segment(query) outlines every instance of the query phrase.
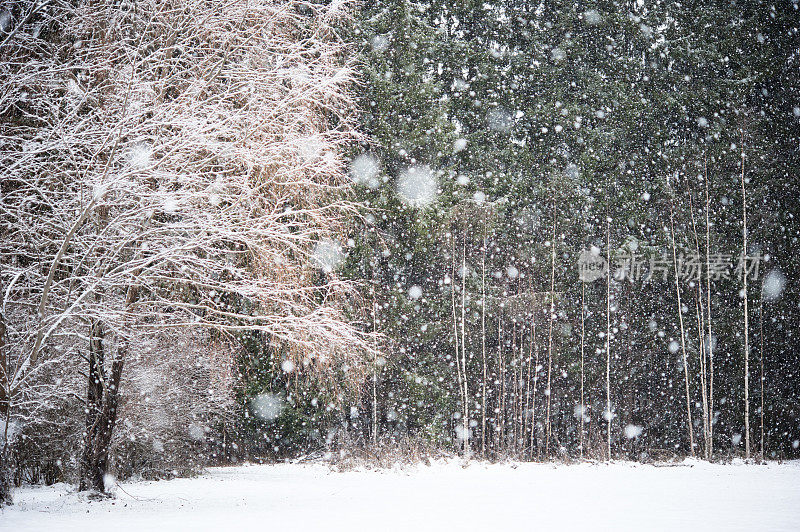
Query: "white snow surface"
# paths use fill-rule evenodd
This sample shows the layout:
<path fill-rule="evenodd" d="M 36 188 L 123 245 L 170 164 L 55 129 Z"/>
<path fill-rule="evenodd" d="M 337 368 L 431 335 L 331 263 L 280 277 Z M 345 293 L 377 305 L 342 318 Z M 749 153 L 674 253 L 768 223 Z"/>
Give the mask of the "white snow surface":
<path fill-rule="evenodd" d="M 692 460 L 668 468 L 629 463 L 560 465 L 539 464 L 467 465 L 451 461 L 398 469 L 333 472 L 324 464 L 250 465 L 209 469 L 205 475 L 196 478 L 154 482 L 126 482 L 115 488 L 116 498 L 93 502 L 65 485 L 21 488 L 15 492 L 15 504 L 0 512 L 0 530 L 112 530 L 116 532 L 131 530 L 468 530 L 740 530 L 797 530 L 800 525 L 800 461 L 762 465 L 716 465 Z"/>

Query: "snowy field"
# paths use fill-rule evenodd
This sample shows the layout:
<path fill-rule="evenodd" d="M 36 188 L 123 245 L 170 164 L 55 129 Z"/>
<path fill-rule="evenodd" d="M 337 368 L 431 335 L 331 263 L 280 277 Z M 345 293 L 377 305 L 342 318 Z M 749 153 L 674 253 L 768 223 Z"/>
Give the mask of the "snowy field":
<path fill-rule="evenodd" d="M 67 486 L 25 488 L 16 491 L 16 504 L 0 513 L 0 530 L 33 530 L 237 530 L 510 530 L 514 529 L 629 530 L 800 530 L 800 462 L 764 465 L 712 465 L 693 461 L 667 468 L 627 463 L 557 466 L 541 464 L 497 465 L 473 464 L 466 468 L 454 462 L 389 471 L 332 472 L 323 464 L 258 465 L 210 469 L 203 477 L 168 481 L 125 483 L 116 488 L 117 499 L 96 502 L 71 492 Z"/>

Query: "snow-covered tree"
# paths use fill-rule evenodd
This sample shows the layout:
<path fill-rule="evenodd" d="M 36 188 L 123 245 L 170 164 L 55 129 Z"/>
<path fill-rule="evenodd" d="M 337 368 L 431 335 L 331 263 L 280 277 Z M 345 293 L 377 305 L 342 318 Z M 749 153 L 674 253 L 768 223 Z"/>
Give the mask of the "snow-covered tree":
<path fill-rule="evenodd" d="M 142 346 L 142 335 L 173 329 L 201 327 L 227 334 L 243 330 L 261 330 L 298 371 L 321 372 L 344 364 L 353 382 L 365 374 L 362 355 L 375 349 L 370 337 L 348 319 L 354 304 L 353 284 L 336 277 L 339 246 L 357 209 L 349 197 L 341 149 L 356 138 L 349 113 L 352 72 L 334 26 L 347 14 L 340 3 L 258 2 L 197 3 L 178 0 L 166 2 L 53 4 L 20 3 L 19 12 L 39 11 L 19 20 L 16 35 L 8 35 L 2 51 L 4 93 L 0 107 L 2 186 L 0 264 L 4 322 L 2 408 L 6 428 L 25 422 L 38 403 L 49 403 L 51 370 L 78 356 L 88 360 L 85 440 L 81 465 L 81 488 L 102 490 L 125 365 Z M 337 253 L 320 253 L 321 245 Z"/>

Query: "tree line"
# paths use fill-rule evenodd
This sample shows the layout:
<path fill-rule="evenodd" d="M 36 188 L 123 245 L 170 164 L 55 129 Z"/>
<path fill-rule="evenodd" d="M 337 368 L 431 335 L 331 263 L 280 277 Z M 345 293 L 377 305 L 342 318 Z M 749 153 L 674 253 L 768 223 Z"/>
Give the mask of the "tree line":
<path fill-rule="evenodd" d="M 612 457 L 647 459 L 676 455 L 765 457 L 795 456 L 797 449 L 796 333 L 790 322 L 798 300 L 792 279 L 797 247 L 796 211 L 798 114 L 796 6 L 751 2 L 721 2 L 695 7 L 664 2 L 630 5 L 604 1 L 590 6 L 567 2 L 509 3 L 376 2 L 368 2 L 355 34 L 368 58 L 361 95 L 362 126 L 371 140 L 356 153 L 372 157 L 375 177 L 361 182 L 362 198 L 378 212 L 351 263 L 354 277 L 378 279 L 379 329 L 395 341 L 394 358 L 381 369 L 376 402 L 381 414 L 365 430 L 401 439 L 409 433 L 435 438 L 444 447 L 489 458 Z M 425 168 L 438 190 L 436 201 L 423 206 L 405 199 L 401 189 L 407 168 Z M 583 282 L 578 269 L 582 254 L 611 265 L 602 276 Z"/>

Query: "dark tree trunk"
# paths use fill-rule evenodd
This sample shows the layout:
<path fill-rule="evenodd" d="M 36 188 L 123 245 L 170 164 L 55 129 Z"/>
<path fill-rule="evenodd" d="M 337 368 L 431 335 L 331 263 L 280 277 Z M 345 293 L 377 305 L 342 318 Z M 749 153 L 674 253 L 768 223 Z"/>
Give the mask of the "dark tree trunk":
<path fill-rule="evenodd" d="M 12 479 L 11 464 L 9 459 L 8 446 L 8 425 L 10 421 L 9 372 L 6 354 L 6 329 L 4 317 L 0 312 L 0 373 L 0 380 L 0 418 L 4 423 L 4 428 L 0 437 L 2 440 L 0 443 L 0 507 L 11 503 Z"/>
<path fill-rule="evenodd" d="M 110 371 L 106 372 L 104 355 L 102 323 L 95 321 L 91 326 L 86 412 L 86 424 L 84 446 L 80 466 L 80 479 L 79 490 L 106 491 L 104 478 L 108 469 L 109 450 L 117 413 L 119 385 L 124 360 L 119 355 L 112 361 Z"/>
<path fill-rule="evenodd" d="M 12 475 L 10 455 L 8 450 L 7 429 L 9 418 L 9 401 L 3 397 L 0 397 L 0 417 L 5 423 L 5 428 L 0 436 L 3 440 L 0 443 L 0 508 L 8 504 L 12 503 Z"/>
<path fill-rule="evenodd" d="M 7 455 L 6 446 L 4 445 L 0 450 L 0 509 L 4 506 L 12 503 L 12 475 L 10 467 L 11 465 Z"/>

